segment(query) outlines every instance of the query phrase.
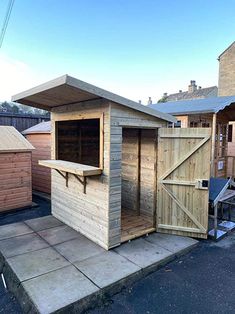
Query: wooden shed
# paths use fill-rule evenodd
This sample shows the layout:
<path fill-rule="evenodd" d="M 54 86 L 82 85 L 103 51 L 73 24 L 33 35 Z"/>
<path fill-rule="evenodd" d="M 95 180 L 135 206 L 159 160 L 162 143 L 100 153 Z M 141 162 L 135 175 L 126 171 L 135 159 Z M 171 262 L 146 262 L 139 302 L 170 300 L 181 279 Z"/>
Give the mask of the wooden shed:
<path fill-rule="evenodd" d="M 33 190 L 43 192 L 49 194 L 51 193 L 51 170 L 43 166 L 39 165 L 38 160 L 46 160 L 51 158 L 51 120 L 46 122 L 42 122 L 23 131 L 22 133 L 30 143 L 34 146 L 35 150 L 33 150 L 32 155 L 32 186 Z"/>
<path fill-rule="evenodd" d="M 32 151 L 34 148 L 14 127 L 8 126 L 0 126 L 0 212 L 7 211 L 19 208 L 23 208 L 32 205 L 32 191 L 31 168 L 31 159 Z"/>
<path fill-rule="evenodd" d="M 207 238 L 208 214 L 208 182 L 210 175 L 210 129 L 171 129 L 165 128 L 169 122 L 176 122 L 175 118 L 71 77 L 66 75 L 59 78 L 14 96 L 11 100 L 51 111 L 52 127 L 52 153 L 51 160 L 38 161 L 40 164 L 52 170 L 52 214 L 59 219 L 106 249 L 110 249 L 128 240 L 154 231 L 179 234 Z"/>
<path fill-rule="evenodd" d="M 227 96 L 225 97 L 214 97 L 203 99 L 186 100 L 154 104 L 150 105 L 150 107 L 160 111 L 174 115 L 177 119 L 177 123 L 174 127 L 189 128 L 206 128 L 210 127 L 212 130 L 212 151 L 211 176 L 214 177 L 235 177 L 234 169 L 235 170 L 234 162 L 235 158 L 234 151 L 230 148 L 228 152 L 229 132 L 229 121 L 235 120 L 235 96 Z"/>

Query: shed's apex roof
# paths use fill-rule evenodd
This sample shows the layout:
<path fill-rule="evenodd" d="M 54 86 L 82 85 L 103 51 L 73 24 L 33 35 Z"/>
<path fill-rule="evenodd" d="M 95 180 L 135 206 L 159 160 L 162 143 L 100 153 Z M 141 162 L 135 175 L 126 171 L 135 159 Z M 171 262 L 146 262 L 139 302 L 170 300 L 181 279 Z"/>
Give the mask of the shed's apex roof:
<path fill-rule="evenodd" d="M 10 126 L 0 126 L 0 153 L 3 152 L 11 152 L 26 151 L 30 151 L 34 149 L 34 148 L 24 137 L 21 133 L 17 131 L 14 127 Z"/>
<path fill-rule="evenodd" d="M 27 135 L 27 134 L 44 133 L 51 133 L 51 121 L 45 121 L 47 122 L 42 122 L 27 129 L 22 132 L 22 134 Z"/>
<path fill-rule="evenodd" d="M 216 113 L 235 102 L 235 96 L 227 96 L 223 97 L 216 97 L 201 99 L 179 101 L 160 103 L 149 105 L 151 108 L 167 113 L 174 115 L 196 114 L 199 113 Z"/>
<path fill-rule="evenodd" d="M 220 60 L 221 56 L 226 52 L 234 45 L 235 45 L 235 41 L 230 45 L 219 55 L 218 60 Z"/>
<path fill-rule="evenodd" d="M 175 122 L 175 118 L 167 114 L 159 112 L 148 107 L 112 93 L 100 88 L 67 75 L 58 78 L 13 96 L 12 100 L 23 104 L 51 111 L 52 108 L 69 104 L 73 104 L 91 100 L 100 99 L 105 99 L 130 108 L 161 119 L 168 121 Z"/>

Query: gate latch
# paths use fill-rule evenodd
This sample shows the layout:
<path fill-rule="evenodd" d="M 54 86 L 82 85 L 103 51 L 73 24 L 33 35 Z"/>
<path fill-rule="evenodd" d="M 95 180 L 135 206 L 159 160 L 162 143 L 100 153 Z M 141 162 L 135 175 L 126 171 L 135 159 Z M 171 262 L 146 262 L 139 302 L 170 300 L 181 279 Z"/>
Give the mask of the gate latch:
<path fill-rule="evenodd" d="M 209 180 L 203 179 L 196 179 L 195 182 L 195 188 L 197 189 L 201 189 L 208 190 L 209 186 Z"/>

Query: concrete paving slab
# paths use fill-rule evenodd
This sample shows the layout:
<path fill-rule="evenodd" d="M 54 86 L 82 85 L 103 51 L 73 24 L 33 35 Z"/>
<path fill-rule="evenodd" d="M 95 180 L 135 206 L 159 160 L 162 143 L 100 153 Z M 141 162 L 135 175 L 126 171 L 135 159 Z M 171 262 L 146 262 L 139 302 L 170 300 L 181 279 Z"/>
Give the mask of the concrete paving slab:
<path fill-rule="evenodd" d="M 16 223 L 0 226 L 0 240 L 6 239 L 9 238 L 26 234 L 33 233 L 33 230 L 27 226 L 27 225 L 22 222 L 17 222 L 19 223 Z"/>
<path fill-rule="evenodd" d="M 134 264 L 123 257 L 112 251 L 107 251 L 100 254 L 87 259 L 83 261 L 74 263 L 75 266 L 98 286 L 101 288 L 103 288 L 112 284 L 139 271 L 141 268 Z"/>
<path fill-rule="evenodd" d="M 144 239 L 147 241 L 151 243 L 152 244 L 160 246 L 169 251 L 173 253 L 178 253 L 178 254 L 183 250 L 190 248 L 198 243 L 198 241 L 188 237 L 184 237 L 175 235 L 171 235 L 158 233 L 153 233 Z"/>
<path fill-rule="evenodd" d="M 54 246 L 55 249 L 62 255 L 72 263 L 76 261 L 81 261 L 98 254 L 106 252 L 104 249 L 97 245 L 93 242 L 83 236 L 82 236 L 72 240 Z"/>
<path fill-rule="evenodd" d="M 20 281 L 24 281 L 32 278 L 49 272 L 69 265 L 71 264 L 51 247 L 43 249 L 12 257 L 6 260 L 8 264 L 17 275 L 17 276 Z"/>
<path fill-rule="evenodd" d="M 62 225 L 62 226 L 57 227 L 44 230 L 38 232 L 39 235 L 44 239 L 51 245 L 55 245 L 61 243 L 80 237 L 81 237 L 81 234 L 66 225 Z"/>
<path fill-rule="evenodd" d="M 7 258 L 18 255 L 48 247 L 49 245 L 35 233 L 30 233 L 32 234 L 29 234 L 3 240 L 0 241 L 0 250 L 2 254 L 5 258 Z"/>
<path fill-rule="evenodd" d="M 149 267 L 147 266 L 151 266 L 154 264 L 159 263 L 171 256 L 172 256 L 172 253 L 165 249 L 160 246 L 154 245 L 148 242 L 142 238 L 135 240 L 124 244 L 117 248 L 113 250 L 130 261 L 142 268 Z"/>
<path fill-rule="evenodd" d="M 51 228 L 59 226 L 64 225 L 63 223 L 51 215 L 47 215 L 49 216 L 46 216 L 38 218 L 27 220 L 25 222 L 30 228 L 37 232 L 42 230 Z"/>
<path fill-rule="evenodd" d="M 63 308 L 92 294 L 98 292 L 99 289 L 78 270 L 72 265 L 63 268 L 35 278 L 26 281 L 22 283 L 23 287 L 33 302 L 36 306 L 40 313 L 47 314 Z M 64 312 L 68 313 L 71 311 L 66 311 Z"/>
<path fill-rule="evenodd" d="M 0 240 L 0 271 L 3 271 L 9 290 L 17 297 L 26 313 L 53 313 L 80 313 L 92 305 L 102 301 L 103 296 L 111 296 L 119 291 L 125 286 L 153 271 L 174 258 L 178 254 L 184 252 L 195 245 L 198 241 L 187 238 L 160 234 L 153 234 L 147 237 L 134 240 L 110 251 L 106 251 L 79 233 L 62 223 L 58 226 L 52 227 L 56 221 L 49 216 L 43 221 L 31 224 L 35 229 L 50 227 L 43 230 Z M 1 232 L 3 237 L 8 236 L 11 230 L 10 226 Z M 21 225 L 17 232 L 28 232 L 26 228 Z"/>

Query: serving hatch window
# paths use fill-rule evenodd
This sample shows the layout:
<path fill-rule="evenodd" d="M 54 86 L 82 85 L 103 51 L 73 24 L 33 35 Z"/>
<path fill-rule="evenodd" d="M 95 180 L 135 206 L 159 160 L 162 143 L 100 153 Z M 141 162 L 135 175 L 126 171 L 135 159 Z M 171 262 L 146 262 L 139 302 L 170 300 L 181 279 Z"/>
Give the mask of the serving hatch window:
<path fill-rule="evenodd" d="M 56 144 L 56 155 L 58 160 L 68 161 L 88 165 L 96 167 L 100 167 L 101 163 L 100 144 L 100 119 L 83 119 L 81 120 L 57 121 L 56 124 L 57 137 Z"/>

